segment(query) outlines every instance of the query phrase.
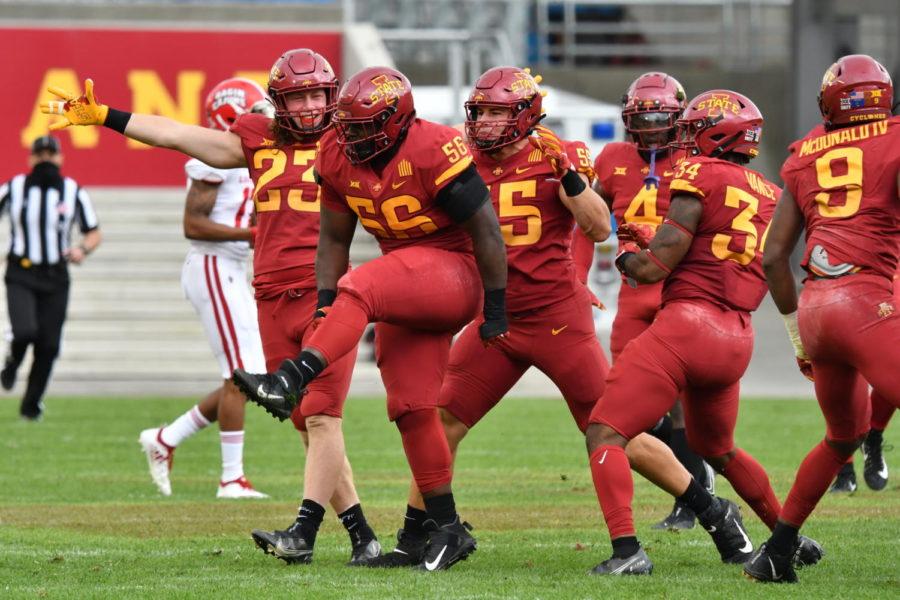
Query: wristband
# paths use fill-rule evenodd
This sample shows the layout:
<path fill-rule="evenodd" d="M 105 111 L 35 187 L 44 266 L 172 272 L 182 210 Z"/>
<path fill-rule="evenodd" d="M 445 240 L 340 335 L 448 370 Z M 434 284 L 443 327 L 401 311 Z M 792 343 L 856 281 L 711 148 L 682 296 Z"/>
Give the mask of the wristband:
<path fill-rule="evenodd" d="M 328 289 L 322 289 L 317 291 L 317 309 L 331 306 L 334 302 L 338 293 L 334 290 Z"/>
<path fill-rule="evenodd" d="M 108 112 L 103 124 L 104 126 L 123 134 L 125 133 L 125 129 L 131 117 L 131 113 L 112 108 L 108 108 Z"/>
<path fill-rule="evenodd" d="M 506 318 L 506 291 L 505 288 L 484 291 L 484 299 L 483 314 L 486 321 L 498 320 Z"/>
<path fill-rule="evenodd" d="M 577 172 L 570 169 L 560 180 L 563 188 L 567 196 L 574 197 L 583 192 L 587 186 L 584 181 Z"/>

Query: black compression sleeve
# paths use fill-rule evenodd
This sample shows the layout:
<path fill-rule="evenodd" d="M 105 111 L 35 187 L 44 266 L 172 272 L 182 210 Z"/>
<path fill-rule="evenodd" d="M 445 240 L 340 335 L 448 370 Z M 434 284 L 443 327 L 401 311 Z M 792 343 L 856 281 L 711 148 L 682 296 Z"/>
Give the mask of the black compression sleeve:
<path fill-rule="evenodd" d="M 129 112 L 121 111 L 113 108 L 109 108 L 103 125 L 116 131 L 124 134 L 125 129 L 131 117 L 131 113 Z"/>
<path fill-rule="evenodd" d="M 465 222 L 474 215 L 489 198 L 489 191 L 473 163 L 458 175 L 437 194 L 436 202 L 451 218 L 454 222 L 459 223 Z"/>

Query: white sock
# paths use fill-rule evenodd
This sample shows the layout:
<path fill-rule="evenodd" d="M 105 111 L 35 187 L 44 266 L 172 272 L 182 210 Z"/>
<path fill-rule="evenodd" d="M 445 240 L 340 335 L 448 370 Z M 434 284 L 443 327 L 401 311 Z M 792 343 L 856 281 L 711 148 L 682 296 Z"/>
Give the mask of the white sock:
<path fill-rule="evenodd" d="M 244 431 L 221 431 L 220 435 L 222 459 L 222 471 L 221 482 L 230 482 L 243 476 L 243 461 L 242 461 L 244 441 Z"/>
<path fill-rule="evenodd" d="M 203 416 L 197 405 L 176 419 L 172 424 L 165 427 L 160 434 L 162 441 L 167 445 L 173 447 L 177 447 L 181 442 L 209 425 L 210 421 Z"/>

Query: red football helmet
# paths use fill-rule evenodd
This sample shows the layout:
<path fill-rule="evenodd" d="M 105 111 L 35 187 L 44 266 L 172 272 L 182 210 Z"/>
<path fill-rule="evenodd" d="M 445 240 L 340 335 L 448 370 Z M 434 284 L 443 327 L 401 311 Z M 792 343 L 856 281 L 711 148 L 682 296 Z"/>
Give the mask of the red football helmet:
<path fill-rule="evenodd" d="M 322 132 L 330 126 L 334 110 L 338 86 L 337 76 L 328 61 L 321 55 L 308 49 L 294 49 L 286 52 L 275 62 L 270 72 L 268 87 L 269 94 L 275 106 L 275 118 L 279 127 L 300 136 L 314 135 Z M 290 111 L 287 107 L 286 96 L 293 92 L 312 90 L 323 89 L 326 95 L 326 104 L 323 108 L 301 111 Z M 301 118 L 318 120 L 317 124 L 307 127 L 298 126 L 295 120 Z"/>
<path fill-rule="evenodd" d="M 764 121 L 762 114 L 753 102 L 745 96 L 733 91 L 720 89 L 703 92 L 689 102 L 681 118 L 676 121 L 676 140 L 672 146 L 686 148 L 704 156 L 717 157 L 729 152 L 740 154 L 752 158 L 758 155 L 758 147 Z"/>
<path fill-rule="evenodd" d="M 680 117 L 686 106 L 686 97 L 683 87 L 674 77 L 662 72 L 648 72 L 637 78 L 630 86 L 622 98 L 622 118 L 627 132 L 639 149 L 648 151 L 668 144 L 674 137 L 676 119 Z"/>
<path fill-rule="evenodd" d="M 271 106 L 262 87 L 254 81 L 242 78 L 232 78 L 223 81 L 214 86 L 207 95 L 205 103 L 208 127 L 227 131 L 241 114 L 249 112 L 264 112 L 266 108 Z"/>
<path fill-rule="evenodd" d="M 494 150 L 527 137 L 542 117 L 542 95 L 538 87 L 538 81 L 526 70 L 515 67 L 495 67 L 487 71 L 477 80 L 468 100 L 465 104 L 466 116 L 466 136 L 479 150 Z M 478 109 L 491 107 L 510 110 L 510 117 L 504 120 L 486 121 L 478 121 Z"/>
<path fill-rule="evenodd" d="M 891 116 L 893 97 L 893 90 L 891 78 L 885 67 L 868 55 L 857 54 L 842 57 L 825 72 L 818 98 L 819 107 L 827 129 L 836 126 L 875 120 L 885 119 Z"/>
<path fill-rule="evenodd" d="M 416 116 L 410 81 L 401 72 L 388 67 L 371 67 L 363 70 L 352 77 L 342 86 L 333 118 L 336 129 L 337 141 L 345 155 L 354 164 L 364 163 L 395 146 L 402 140 L 407 129 Z"/>

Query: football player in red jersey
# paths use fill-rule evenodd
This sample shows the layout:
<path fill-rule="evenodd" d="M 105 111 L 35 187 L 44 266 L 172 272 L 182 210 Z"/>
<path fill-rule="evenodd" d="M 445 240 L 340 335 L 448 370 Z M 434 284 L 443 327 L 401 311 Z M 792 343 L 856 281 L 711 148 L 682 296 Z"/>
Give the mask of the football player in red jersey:
<path fill-rule="evenodd" d="M 739 381 L 749 363 L 754 338 L 750 317 L 766 293 L 761 264 L 761 248 L 780 190 L 744 164 L 757 155 L 763 117 L 748 98 L 728 90 L 712 90 L 693 98 L 678 123 L 680 141 L 699 156 L 680 162 L 670 186 L 672 198 L 667 216 L 654 235 L 646 225 L 624 223 L 619 232 L 626 241 L 615 263 L 627 278 L 646 285 L 665 280 L 661 307 L 652 325 L 626 346 L 610 372 L 605 393 L 594 408 L 587 432 L 592 477 L 612 542 L 614 556 L 595 567 L 594 574 L 649 574 L 653 565 L 636 539 L 631 507 L 633 484 L 624 447 L 628 440 L 651 427 L 682 396 L 689 445 L 725 477 L 767 525 L 773 528 L 780 506 L 760 463 L 734 444 L 733 435 L 739 400 Z M 753 547 L 740 522 L 739 508 L 733 502 L 710 498 L 693 478 L 678 497 L 694 511 L 702 525 L 715 536 L 725 521 L 738 525 L 729 534 L 744 542 L 722 560 L 739 564 L 748 558 Z M 814 562 L 822 551 L 809 540 L 810 553 L 809 562 Z"/>
<path fill-rule="evenodd" d="M 126 113 L 95 102 L 92 80 L 85 81 L 85 94 L 80 97 L 52 87 L 50 91 L 62 99 L 42 105 L 44 113 L 64 115 L 65 119 L 50 128 L 72 125 L 104 125 L 140 142 L 175 149 L 217 168 L 248 167 L 255 186 L 253 194 L 257 221 L 255 238 L 254 277 L 260 331 L 267 367 L 273 370 L 284 359 L 294 356 L 311 333 L 314 313 L 330 302 L 327 296 L 317 298 L 314 265 L 319 226 L 319 190 L 312 173 L 320 137 L 330 128 L 336 99 L 337 77 L 325 57 L 306 48 L 286 51 L 273 65 L 267 88 L 276 110 L 274 120 L 260 114 L 233 114 L 235 122 L 227 132 L 183 124 L 166 117 Z M 348 531 L 353 545 L 351 563 L 381 553 L 379 545 L 362 512 L 344 449 L 341 414 L 348 389 L 356 352 L 354 347 L 309 387 L 305 404 L 291 415 L 308 448 L 304 477 L 304 497 L 296 522 L 284 531 L 252 533 L 259 548 L 289 562 L 310 562 L 316 534 L 329 501 Z"/>
<path fill-rule="evenodd" d="M 673 76 L 658 72 L 649 72 L 638 77 L 629 87 L 623 97 L 622 117 L 631 141 L 606 144 L 596 159 L 597 190 L 606 201 L 618 224 L 635 223 L 647 225 L 653 232 L 662 223 L 669 206 L 669 186 L 678 162 L 685 157 L 685 151 L 670 147 L 675 135 L 675 123 L 684 110 L 687 98 L 681 85 Z M 612 327 L 610 345 L 613 362 L 620 355 L 625 345 L 649 328 L 660 308 L 663 283 L 635 286 L 625 285 L 624 278 L 618 296 L 618 308 Z M 680 401 L 676 401 L 669 415 L 664 416 L 650 431 L 670 446 L 678 459 L 698 482 L 714 493 L 714 473 L 687 444 L 683 414 Z M 653 527 L 657 529 L 689 529 L 695 525 L 695 516 L 691 509 L 676 500 L 671 513 Z"/>
<path fill-rule="evenodd" d="M 838 60 L 825 72 L 818 100 L 824 123 L 790 146 L 790 154 L 780 171 L 787 188 L 770 228 L 764 264 L 771 294 L 781 312 L 802 369 L 813 376 L 817 399 L 826 421 L 826 435 L 801 464 L 772 534 L 745 566 L 744 572 L 755 580 L 790 583 L 797 580 L 790 558 L 800 529 L 847 458 L 855 451 L 870 428 L 870 405 L 866 381 L 893 406 L 900 406 L 897 370 L 900 365 L 900 308 L 892 293 L 892 277 L 897 270 L 900 227 L 900 152 L 900 118 L 891 116 L 893 86 L 886 68 L 867 55 L 848 55 Z M 788 257 L 805 228 L 805 251 L 801 264 L 808 274 L 799 301 Z"/>
<path fill-rule="evenodd" d="M 477 329 L 482 344 L 500 344 L 508 330 L 505 304 L 507 272 L 505 247 L 487 189 L 474 165 L 468 148 L 455 129 L 416 118 L 410 83 L 402 73 L 387 67 L 371 67 L 356 74 L 342 86 L 334 117 L 335 129 L 323 138 L 315 169 L 323 194 L 320 237 L 316 265 L 319 292 L 337 296 L 298 358 L 285 361 L 275 374 L 255 375 L 236 369 L 235 381 L 249 398 L 278 418 L 284 418 L 298 401 L 306 402 L 301 393 L 326 366 L 355 347 L 368 322 L 376 322 L 376 357 L 387 392 L 388 417 L 397 424 L 412 474 L 424 498 L 430 536 L 420 567 L 428 571 L 448 568 L 475 550 L 475 541 L 457 515 L 451 487 L 451 455 L 436 406 L 447 363 L 453 334 L 474 319 L 483 302 L 483 320 Z M 378 239 L 383 255 L 346 274 L 349 249 L 357 222 Z"/>

